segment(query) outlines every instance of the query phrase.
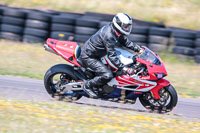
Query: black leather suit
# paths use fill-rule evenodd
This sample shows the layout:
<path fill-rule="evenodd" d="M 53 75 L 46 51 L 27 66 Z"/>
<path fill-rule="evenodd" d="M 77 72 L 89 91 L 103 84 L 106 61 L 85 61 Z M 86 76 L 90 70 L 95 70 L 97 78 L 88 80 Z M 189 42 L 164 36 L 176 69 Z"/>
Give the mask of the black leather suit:
<path fill-rule="evenodd" d="M 114 49 L 116 45 L 117 46 L 125 46 L 137 52 L 139 51 L 139 46 L 132 42 L 125 36 L 124 35 L 118 36 L 117 35 L 114 28 L 112 23 L 109 24 L 103 27 L 86 41 L 83 48 L 82 49 L 81 56 L 81 60 L 83 64 L 83 67 L 92 69 L 96 74 L 96 77 L 86 82 L 86 86 L 89 88 L 92 88 L 98 85 L 103 85 L 110 81 L 113 77 L 111 70 L 103 64 L 100 60 L 100 58 L 106 55 L 107 55 L 110 61 L 120 70 L 124 67 L 124 66 L 118 58 L 116 53 Z"/>

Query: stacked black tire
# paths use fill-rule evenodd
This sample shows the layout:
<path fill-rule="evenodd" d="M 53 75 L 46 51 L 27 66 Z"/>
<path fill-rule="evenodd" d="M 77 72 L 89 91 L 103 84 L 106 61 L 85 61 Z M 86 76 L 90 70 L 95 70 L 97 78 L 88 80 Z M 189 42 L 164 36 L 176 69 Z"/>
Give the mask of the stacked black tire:
<path fill-rule="evenodd" d="M 76 23 L 76 27 L 75 32 L 76 33 L 75 38 L 76 41 L 83 43 L 89 39 L 91 35 L 92 35 L 96 32 L 101 28 L 107 24 L 111 22 L 114 16 L 115 15 L 109 14 L 100 13 L 94 12 L 86 12 L 83 17 L 82 17 L 78 19 L 77 19 Z"/>
<path fill-rule="evenodd" d="M 41 43 L 45 42 L 45 41 L 47 38 L 49 34 L 49 29 L 51 18 L 52 17 L 48 14 L 40 11 L 31 11 L 27 13 L 27 18 L 25 22 L 25 27 L 23 37 L 23 42 L 34 43 Z"/>
<path fill-rule="evenodd" d="M 3 11 L 0 7 L 0 25 L 2 22 L 2 15 Z"/>
<path fill-rule="evenodd" d="M 83 43 L 88 40 L 91 36 L 97 32 L 99 24 L 100 18 L 97 18 L 89 16 L 83 16 L 77 19 L 76 20 L 75 35 L 75 41 L 80 42 L 78 43 Z"/>
<path fill-rule="evenodd" d="M 98 18 L 99 21 L 98 28 L 99 29 L 108 24 L 111 22 L 112 22 L 112 20 L 114 16 L 115 15 L 101 13 L 91 12 L 87 12 L 86 11 L 85 16 L 93 18 Z"/>
<path fill-rule="evenodd" d="M 3 16 L 1 18 L 1 28 L 0 37 L 3 39 L 5 39 L 17 41 L 21 41 L 22 39 L 22 38 L 24 27 L 25 20 L 26 14 L 24 11 L 18 10 L 17 9 L 4 7 L 1 11 Z"/>
<path fill-rule="evenodd" d="M 195 31 L 184 30 L 176 29 L 174 30 L 172 30 L 173 35 L 173 39 L 174 47 L 172 50 L 172 52 L 178 55 L 178 56 L 190 59 L 194 59 L 193 58 L 195 54 L 195 41 L 194 41 L 196 37 L 196 35 Z"/>
<path fill-rule="evenodd" d="M 112 22 L 106 21 L 100 21 L 99 24 L 98 29 L 99 27 L 99 29 L 108 24 Z"/>
<path fill-rule="evenodd" d="M 0 28 L 1 28 L 2 20 L 3 10 L 1 6 L 0 8 Z M 1 32 L 1 29 L 0 30 Z"/>
<path fill-rule="evenodd" d="M 145 26 L 133 26 L 132 32 L 131 33 L 128 37 L 131 41 L 136 43 L 137 44 L 141 46 L 147 46 L 148 42 L 148 32 L 149 28 Z"/>
<path fill-rule="evenodd" d="M 196 34 L 195 48 L 196 50 L 194 59 L 196 63 L 200 63 L 200 32 L 199 30 Z"/>
<path fill-rule="evenodd" d="M 149 30 L 149 38 L 148 36 L 149 47 L 150 49 L 156 52 L 160 52 L 167 51 L 169 47 L 169 40 L 171 33 L 169 30 L 165 28 L 151 27 Z"/>
<path fill-rule="evenodd" d="M 75 22 L 77 17 L 79 18 L 82 15 L 80 14 L 76 14 L 64 13 L 66 14 L 62 14 L 55 16 L 52 17 L 51 26 L 51 32 L 50 37 L 56 39 L 61 40 L 65 40 L 74 41 Z"/>
<path fill-rule="evenodd" d="M 49 37 L 60 40 L 71 41 L 75 41 L 80 43 L 84 43 L 103 26 L 111 22 L 114 16 L 113 14 L 108 14 L 92 12 L 86 12 L 83 14 L 66 12 L 50 11 L 45 11 L 31 9 L 15 8 L 8 7 L 0 5 L 0 38 L 5 39 L 17 41 L 21 41 L 31 43 L 43 43 Z M 167 50 L 171 44 L 175 44 L 174 45 L 172 52 L 182 57 L 190 58 L 194 58 L 197 63 L 200 63 L 200 31 L 197 32 L 195 31 L 173 27 L 164 28 L 164 24 L 160 23 L 156 23 L 133 19 L 133 29 L 129 37 L 130 40 L 138 44 L 143 46 L 147 46 L 154 51 L 161 52 Z M 169 40 L 173 40 L 172 43 L 169 43 Z M 171 37 L 172 35 L 172 39 L 168 39 Z"/>

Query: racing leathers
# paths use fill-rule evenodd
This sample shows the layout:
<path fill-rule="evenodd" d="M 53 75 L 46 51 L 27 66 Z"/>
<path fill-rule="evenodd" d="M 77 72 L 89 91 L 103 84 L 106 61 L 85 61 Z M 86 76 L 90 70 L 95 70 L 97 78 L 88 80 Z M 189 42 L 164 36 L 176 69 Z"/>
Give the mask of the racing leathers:
<path fill-rule="evenodd" d="M 136 52 L 139 52 L 140 48 L 138 45 L 132 42 L 124 35 L 117 33 L 117 32 L 114 28 L 112 23 L 111 23 L 104 26 L 87 40 L 83 47 L 80 58 L 83 64 L 83 67 L 88 68 L 94 71 L 96 75 L 96 77 L 85 82 L 85 87 L 88 88 L 92 89 L 94 87 L 103 85 L 110 81 L 113 77 L 113 75 L 110 69 L 103 64 L 100 59 L 104 56 L 107 55 L 108 58 L 111 62 L 113 64 L 119 69 L 117 70 L 122 70 L 124 66 L 121 62 L 117 56 L 116 52 L 114 49 L 117 45 L 117 47 L 124 46 L 133 50 Z"/>

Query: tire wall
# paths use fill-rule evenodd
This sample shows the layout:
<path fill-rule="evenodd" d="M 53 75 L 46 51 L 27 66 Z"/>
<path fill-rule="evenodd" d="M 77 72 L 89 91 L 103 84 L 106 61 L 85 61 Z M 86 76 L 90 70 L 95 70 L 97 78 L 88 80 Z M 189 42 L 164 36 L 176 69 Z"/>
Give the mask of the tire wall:
<path fill-rule="evenodd" d="M 93 12 L 78 13 L 68 12 L 62 12 L 51 10 L 44 11 L 33 9 L 29 9 L 9 7 L 1 5 L 0 8 L 0 38 L 9 40 L 18 41 L 35 44 L 36 43 L 44 43 L 47 38 L 52 38 L 60 40 L 71 41 L 75 41 L 81 44 L 83 44 L 94 34 L 101 28 L 112 21 L 114 14 L 108 14 Z M 128 36 L 130 40 L 141 46 L 145 46 L 156 52 L 162 52 L 169 51 L 177 55 L 185 58 L 194 59 L 196 63 L 200 63 L 200 31 L 196 31 L 174 27 L 165 27 L 165 25 L 161 23 L 157 23 L 140 20 L 133 18 L 133 28 L 131 34 Z"/>

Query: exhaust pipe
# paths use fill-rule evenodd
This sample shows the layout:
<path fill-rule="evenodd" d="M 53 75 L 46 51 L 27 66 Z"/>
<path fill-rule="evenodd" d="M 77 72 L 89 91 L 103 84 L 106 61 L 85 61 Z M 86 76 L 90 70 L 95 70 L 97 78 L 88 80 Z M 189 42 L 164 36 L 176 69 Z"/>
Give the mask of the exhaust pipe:
<path fill-rule="evenodd" d="M 59 55 L 57 53 L 48 46 L 48 44 L 44 44 L 44 46 L 45 50 L 54 54 Z"/>

